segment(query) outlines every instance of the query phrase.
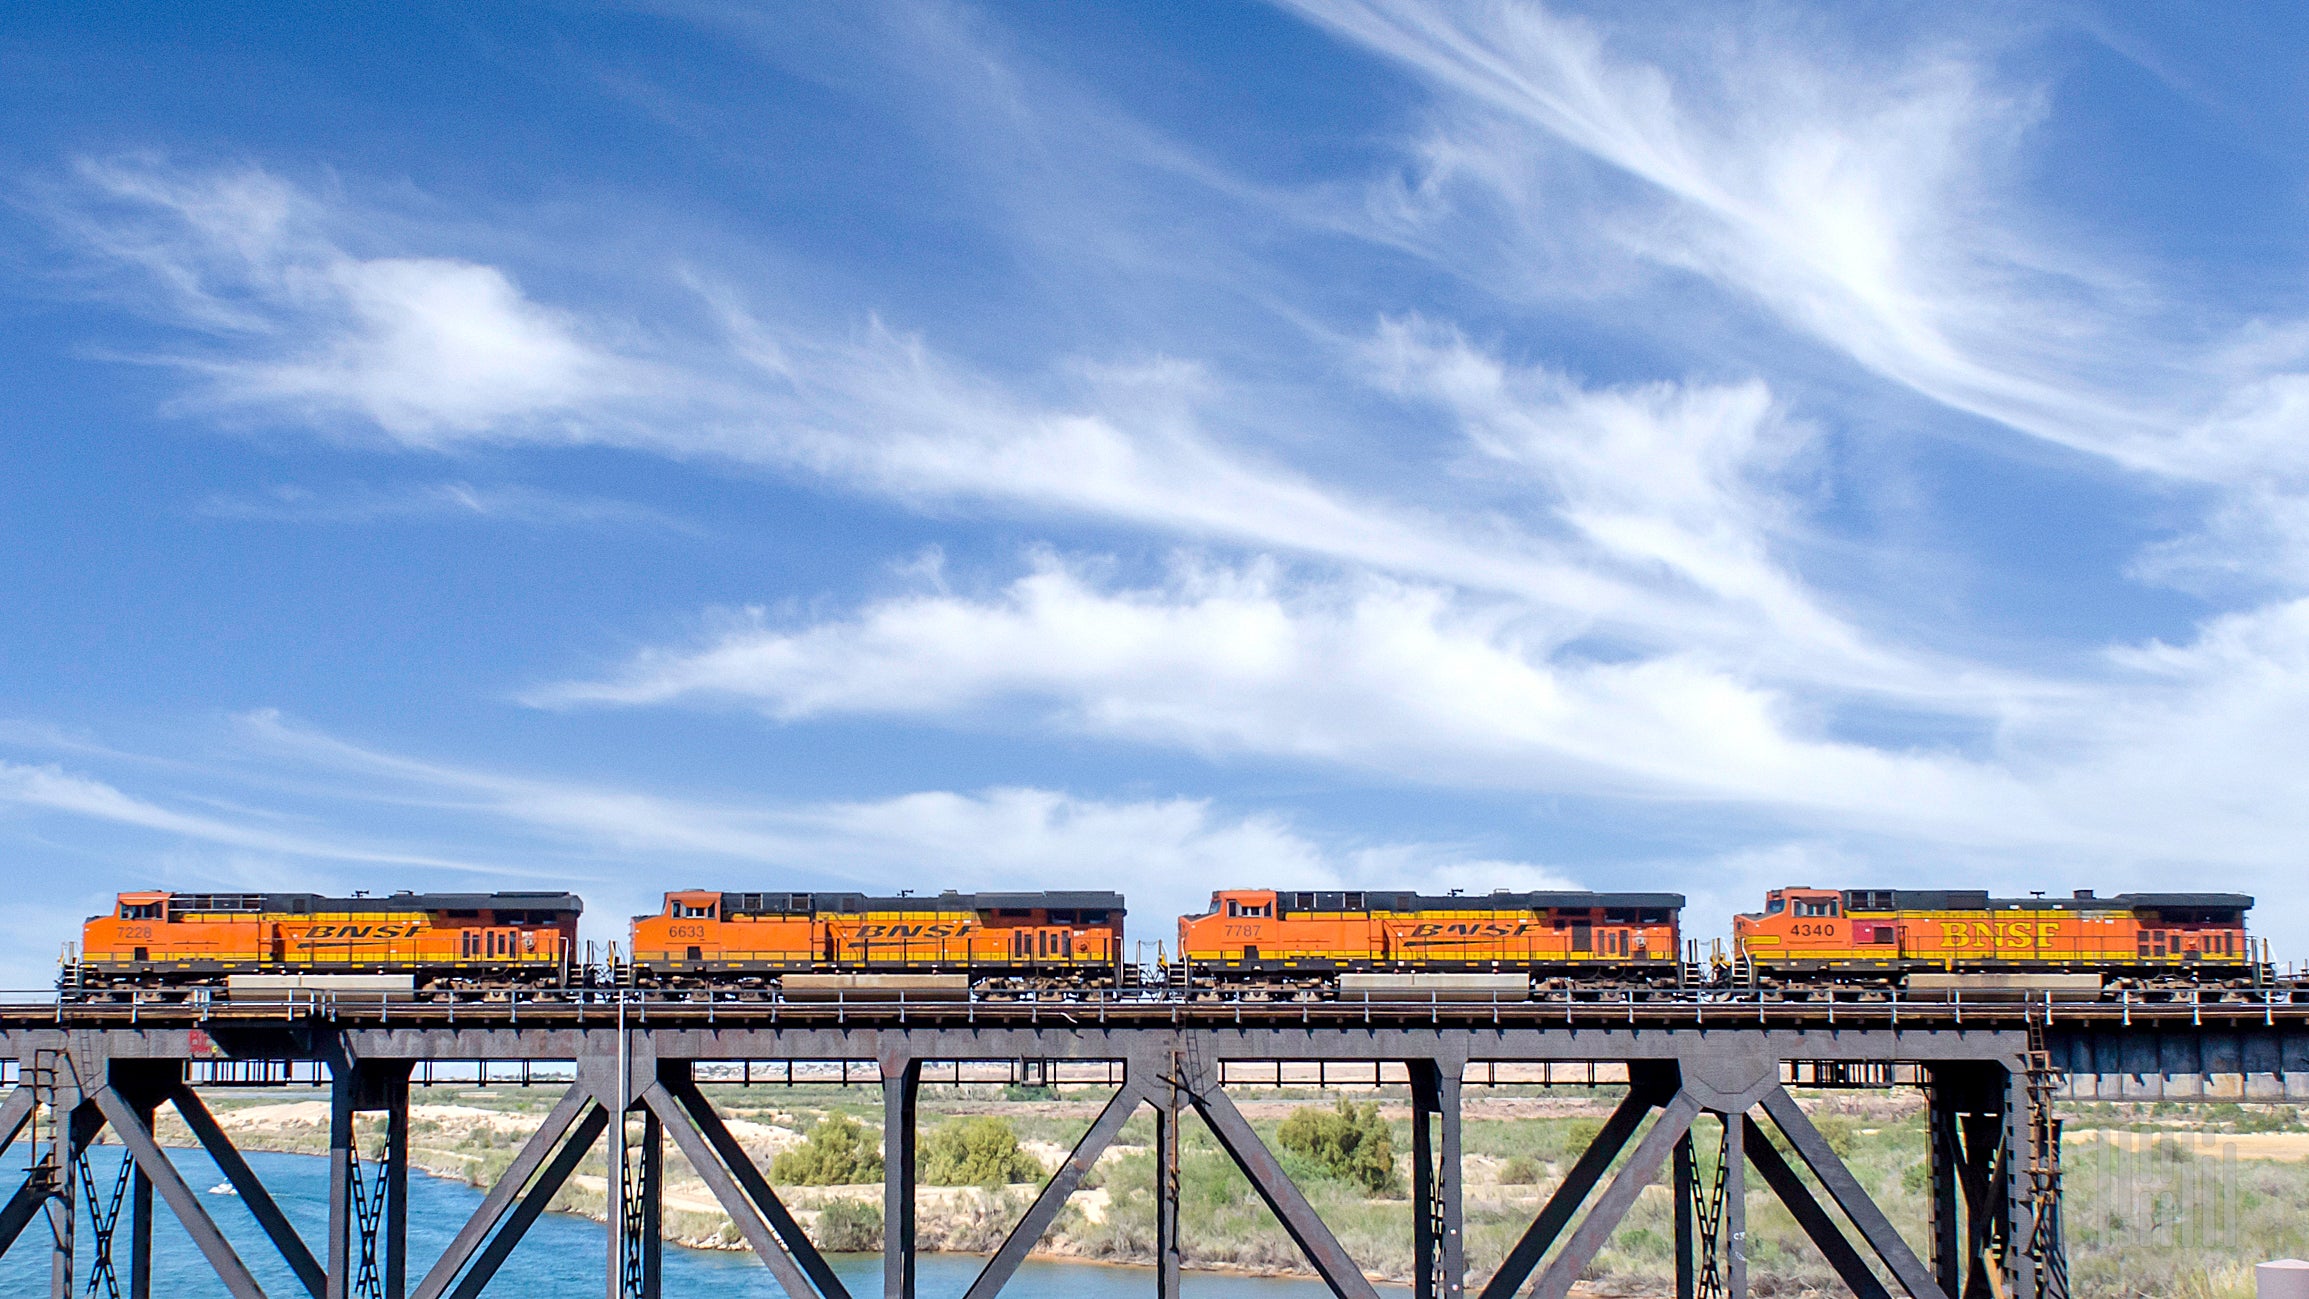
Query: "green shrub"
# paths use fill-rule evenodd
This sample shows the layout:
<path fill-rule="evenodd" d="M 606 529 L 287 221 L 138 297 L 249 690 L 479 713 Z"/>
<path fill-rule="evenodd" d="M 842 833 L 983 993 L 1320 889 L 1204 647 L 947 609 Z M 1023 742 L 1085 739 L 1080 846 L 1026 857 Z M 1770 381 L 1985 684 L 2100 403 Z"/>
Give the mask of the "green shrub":
<path fill-rule="evenodd" d="M 998 1117 L 966 1118 L 943 1124 L 922 1138 L 919 1150 L 919 1179 L 922 1184 L 938 1186 L 995 1186 L 1017 1182 L 1039 1182 L 1045 1174 L 1041 1163 L 1021 1149 L 1012 1125 Z"/>
<path fill-rule="evenodd" d="M 786 1185 L 846 1185 L 881 1181 L 884 1157 L 858 1121 L 837 1113 L 813 1125 L 804 1144 L 779 1153 L 772 1162 L 771 1181 Z"/>
<path fill-rule="evenodd" d="M 2275 1105 L 2255 1108 L 2241 1113 L 2235 1122 L 2235 1131 L 2242 1133 L 2267 1132 L 2278 1132 L 2290 1130 L 2298 1121 L 2298 1112 L 2293 1106 Z"/>
<path fill-rule="evenodd" d="M 1508 1159 L 1501 1167 L 1498 1179 L 1500 1183 L 1511 1185 L 1535 1185 L 1543 1180 L 1546 1168 L 1538 1161 L 1526 1156 L 1516 1156 Z"/>
<path fill-rule="evenodd" d="M 883 1218 L 880 1207 L 872 1203 L 846 1199 L 831 1200 L 820 1210 L 816 1224 L 814 1242 L 821 1251 L 847 1253 L 878 1251 L 882 1248 Z"/>
<path fill-rule="evenodd" d="M 1355 1183 L 1374 1196 L 1388 1194 L 1400 1187 L 1391 1136 L 1375 1102 L 1357 1105 L 1341 1096 L 1334 1110 L 1307 1107 L 1296 1110 L 1281 1125 L 1276 1136 L 1284 1149 L 1306 1160 L 1327 1175 Z"/>
<path fill-rule="evenodd" d="M 1058 1099 L 1057 1089 L 1050 1085 L 1009 1084 L 1004 1087 L 1002 1095 L 1005 1101 L 1048 1101 Z"/>

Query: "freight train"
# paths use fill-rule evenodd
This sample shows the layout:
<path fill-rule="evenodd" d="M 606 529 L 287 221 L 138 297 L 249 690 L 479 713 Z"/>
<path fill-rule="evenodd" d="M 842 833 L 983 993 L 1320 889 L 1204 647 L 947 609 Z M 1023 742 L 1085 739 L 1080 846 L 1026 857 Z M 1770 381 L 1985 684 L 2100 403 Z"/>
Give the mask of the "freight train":
<path fill-rule="evenodd" d="M 2245 931 L 2250 895 L 2203 892 L 1999 898 L 1982 891 L 1784 887 L 1767 893 L 1762 911 L 1735 916 L 1729 949 L 1715 943 L 1707 960 L 1681 930 L 1682 894 L 1557 891 L 1428 894 L 1387 890 L 1219 890 L 1203 913 L 1178 918 L 1176 947 L 1144 966 L 1125 952 L 1125 901 L 1118 892 L 944 892 L 937 895 L 686 890 L 666 894 L 660 911 L 632 918 L 627 942 L 598 964 L 576 942 L 582 902 L 570 893 L 321 895 L 298 893 L 122 893 L 112 911 L 89 919 L 61 979 L 67 993 L 95 996 L 182 995 L 195 988 L 260 995 L 310 987 L 448 997 L 596 985 L 737 996 L 1066 996 L 1155 982 L 1173 997 L 1284 1000 L 1400 998 L 1513 1000 L 1558 995 L 1637 1000 L 1692 991 L 1771 988 L 1784 997 L 2165 995 L 2250 986 L 2267 978 L 2266 949 Z"/>

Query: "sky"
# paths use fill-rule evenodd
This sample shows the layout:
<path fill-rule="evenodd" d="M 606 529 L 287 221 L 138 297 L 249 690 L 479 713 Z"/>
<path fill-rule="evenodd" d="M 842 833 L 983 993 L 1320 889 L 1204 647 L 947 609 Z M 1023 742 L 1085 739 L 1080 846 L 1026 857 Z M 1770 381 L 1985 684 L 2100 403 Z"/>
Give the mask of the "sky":
<path fill-rule="evenodd" d="M 2280 961 L 2309 946 L 2309 81 L 2309 15 L 2284 6 L 1619 5 L 1343 0 L 1148 5 L 631 3 L 281 7 L 210 3 L 15 7 L 0 28 L 0 912 L 0 987 L 43 987 L 80 922 L 121 889 L 574 889 L 600 943 L 671 888 L 1119 888 L 1149 944 L 1221 886 L 1681 890 L 1703 941 L 1776 886 L 2248 891 Z"/>

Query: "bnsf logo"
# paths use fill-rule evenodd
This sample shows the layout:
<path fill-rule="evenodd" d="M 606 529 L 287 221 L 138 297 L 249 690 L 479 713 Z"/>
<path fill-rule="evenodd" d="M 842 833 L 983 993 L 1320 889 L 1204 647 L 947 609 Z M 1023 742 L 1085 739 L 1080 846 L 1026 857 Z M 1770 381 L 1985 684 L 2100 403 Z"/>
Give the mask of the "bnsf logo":
<path fill-rule="evenodd" d="M 940 922 L 877 924 L 861 924 L 854 933 L 857 939 L 895 938 L 944 938 L 961 936 L 972 926 L 967 922 L 951 922 Z"/>
<path fill-rule="evenodd" d="M 2058 922 L 2004 921 L 1941 921 L 1944 945 L 1952 947 L 1991 947 L 2004 946 L 2025 947 L 2057 940 L 2062 926 Z"/>
<path fill-rule="evenodd" d="M 304 931 L 300 936 L 306 940 L 367 938 L 376 939 L 412 938 L 425 928 L 422 922 L 406 922 L 366 925 L 315 925 Z"/>
<path fill-rule="evenodd" d="M 1493 921 L 1465 921 L 1461 922 L 1434 922 L 1418 924 L 1411 929 L 1409 937 L 1416 939 L 1441 938 L 1510 938 L 1523 936 L 1535 927 L 1529 922 Z"/>

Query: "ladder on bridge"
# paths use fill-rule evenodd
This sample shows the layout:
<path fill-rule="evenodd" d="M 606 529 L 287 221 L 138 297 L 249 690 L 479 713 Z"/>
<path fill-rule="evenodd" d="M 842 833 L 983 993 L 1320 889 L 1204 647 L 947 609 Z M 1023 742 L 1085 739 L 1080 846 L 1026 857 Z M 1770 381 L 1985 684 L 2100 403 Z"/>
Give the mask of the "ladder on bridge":
<path fill-rule="evenodd" d="M 2044 1026 L 2031 1019 L 2028 1030 L 2028 1051 L 2025 1084 L 2028 1138 L 2024 1172 L 2030 1230 L 2024 1253 L 2034 1262 L 2037 1299 L 2069 1299 L 2069 1283 L 2061 1209 L 2063 1188 L 2060 1149 L 2063 1122 L 2053 1110 L 2062 1080 L 2062 1071 L 2055 1068 L 2046 1043 Z"/>

